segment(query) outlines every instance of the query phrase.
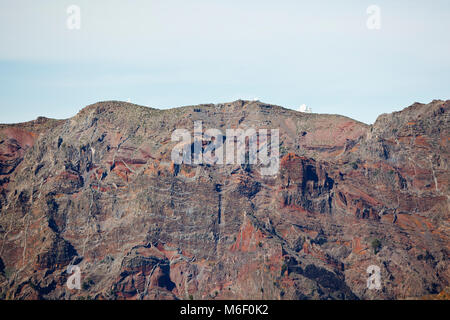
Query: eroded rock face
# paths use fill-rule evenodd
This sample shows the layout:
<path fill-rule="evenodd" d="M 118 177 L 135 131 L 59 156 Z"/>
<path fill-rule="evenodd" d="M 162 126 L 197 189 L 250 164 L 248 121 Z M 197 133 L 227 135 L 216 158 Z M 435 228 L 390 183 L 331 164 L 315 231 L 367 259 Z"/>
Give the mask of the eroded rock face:
<path fill-rule="evenodd" d="M 159 110 L 118 102 L 103 102 L 86 107 L 71 119 L 58 121 L 43 118 L 24 124 L 0 125 L 0 297 L 11 299 L 305 299 L 396 299 L 427 296 L 443 292 L 450 280 L 448 257 L 449 243 L 449 101 L 434 101 L 428 105 L 416 104 L 400 112 L 380 116 L 374 125 L 369 126 L 342 116 L 305 114 L 258 102 L 238 101 L 228 104 L 192 106 L 167 110 Z M 276 176 L 261 176 L 260 165 L 173 165 L 170 154 L 176 142 L 171 142 L 171 134 L 177 127 L 192 131 L 195 120 L 201 120 L 204 128 L 280 129 L 280 170 Z M 382 290 L 368 290 L 366 269 L 372 264 L 381 269 Z M 66 288 L 68 264 L 80 266 L 82 286 L 80 290 Z"/>

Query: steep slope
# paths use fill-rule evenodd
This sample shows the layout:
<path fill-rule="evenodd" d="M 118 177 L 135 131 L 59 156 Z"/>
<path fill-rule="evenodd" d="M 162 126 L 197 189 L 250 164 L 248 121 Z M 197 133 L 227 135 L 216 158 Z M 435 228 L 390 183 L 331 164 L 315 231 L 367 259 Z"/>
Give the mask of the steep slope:
<path fill-rule="evenodd" d="M 0 126 L 0 296 L 11 299 L 67 299 L 86 298 L 109 299 L 254 299 L 384 299 L 418 297 L 439 292 L 449 285 L 448 251 L 449 247 L 449 101 L 434 101 L 428 105 L 416 104 L 400 112 L 380 116 L 372 127 L 338 115 L 305 114 L 258 102 L 240 101 L 225 104 L 192 106 L 166 110 L 158 110 L 115 101 L 94 104 L 83 109 L 73 118 L 61 121 L 39 119 L 33 123 Z M 204 129 L 251 128 L 280 129 L 281 168 L 277 176 L 261 176 L 258 165 L 173 165 L 170 153 L 177 142 L 171 142 L 171 134 L 177 127 L 192 131 L 195 120 L 202 120 Z M 82 290 L 69 290 L 66 286 L 68 264 L 78 264 L 82 273 Z M 371 265 L 380 266 L 382 290 L 368 290 L 366 268 Z"/>

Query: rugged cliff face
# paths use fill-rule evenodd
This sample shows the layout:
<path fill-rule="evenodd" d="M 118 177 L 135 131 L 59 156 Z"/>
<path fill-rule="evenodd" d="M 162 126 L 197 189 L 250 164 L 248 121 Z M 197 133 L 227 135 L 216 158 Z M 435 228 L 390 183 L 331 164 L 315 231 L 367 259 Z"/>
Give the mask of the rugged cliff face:
<path fill-rule="evenodd" d="M 415 104 L 400 112 L 381 115 L 372 127 L 342 116 L 301 113 L 258 102 L 237 101 L 229 104 L 192 106 L 166 110 L 158 110 L 120 102 L 103 102 L 86 107 L 71 119 L 58 121 L 42 118 L 28 123 L 0 126 L 0 297 L 10 299 L 229 299 L 397 299 L 437 294 L 449 286 L 449 183 L 450 101 L 434 101 L 427 105 Z M 258 165 L 175 165 L 171 160 L 171 152 L 176 142 L 171 142 L 171 134 L 177 127 L 192 130 L 194 120 L 203 120 L 203 129 L 251 128 L 280 129 L 280 170 L 277 176 L 261 176 Z M 82 288 L 70 290 L 66 285 L 68 264 L 80 266 Z M 381 269 L 381 290 L 368 290 L 366 270 L 372 264 Z"/>

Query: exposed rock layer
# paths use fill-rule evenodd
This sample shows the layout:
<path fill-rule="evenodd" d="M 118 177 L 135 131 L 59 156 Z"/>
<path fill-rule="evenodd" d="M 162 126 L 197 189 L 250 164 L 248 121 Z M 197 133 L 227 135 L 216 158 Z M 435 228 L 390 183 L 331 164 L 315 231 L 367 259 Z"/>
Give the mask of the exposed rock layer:
<path fill-rule="evenodd" d="M 369 126 L 342 116 L 301 113 L 258 102 L 237 101 L 229 104 L 192 106 L 167 110 L 158 110 L 120 102 L 103 102 L 86 107 L 71 119 L 58 121 L 42 118 L 29 123 L 0 126 L 0 297 L 11 299 L 67 299 L 86 298 L 109 299 L 395 299 L 428 296 L 442 292 L 449 283 L 449 179 L 450 101 L 434 101 L 428 105 L 416 104 L 400 112 L 381 115 L 374 125 Z M 171 133 L 177 128 L 193 129 L 193 120 L 203 120 L 203 129 L 251 128 L 280 129 L 280 170 L 277 176 L 260 176 L 260 165 L 173 165 Z M 81 268 L 82 290 L 69 290 L 66 285 L 68 264 L 76 264 Z M 381 268 L 382 290 L 368 290 L 366 269 L 372 264 Z"/>

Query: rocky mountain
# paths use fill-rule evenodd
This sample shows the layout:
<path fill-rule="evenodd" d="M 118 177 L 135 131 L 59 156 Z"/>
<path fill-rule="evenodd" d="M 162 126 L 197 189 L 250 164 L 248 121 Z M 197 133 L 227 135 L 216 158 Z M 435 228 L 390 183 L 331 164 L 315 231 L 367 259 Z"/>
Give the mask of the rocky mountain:
<path fill-rule="evenodd" d="M 255 101 L 239 101 L 231 103 L 182 107 L 168 110 L 154 109 L 122 102 L 101 102 L 84 108 L 75 117 L 65 120 L 38 119 L 27 123 L 0 126 L 0 299 L 401 299 L 443 294 L 450 281 L 449 263 L 450 235 L 449 210 L 450 101 L 434 101 L 428 104 L 415 104 L 399 112 L 381 115 L 372 126 L 338 115 L 302 113 Z M 204 128 L 263 128 L 280 130 L 280 170 L 276 176 L 260 175 L 260 164 L 235 165 L 174 164 L 170 155 L 176 143 L 170 138 L 176 128 L 192 129 L 195 120 L 201 120 Z M 68 289 L 68 265 L 77 265 L 81 271 L 81 289 Z M 368 289 L 369 265 L 380 268 L 381 289 Z"/>

